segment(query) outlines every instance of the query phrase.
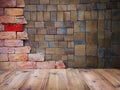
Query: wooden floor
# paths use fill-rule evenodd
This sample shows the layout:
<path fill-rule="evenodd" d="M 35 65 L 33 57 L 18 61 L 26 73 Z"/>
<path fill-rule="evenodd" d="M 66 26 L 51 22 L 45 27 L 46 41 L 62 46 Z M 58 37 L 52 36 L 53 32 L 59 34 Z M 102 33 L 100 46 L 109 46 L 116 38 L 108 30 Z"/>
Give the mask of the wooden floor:
<path fill-rule="evenodd" d="M 41 70 L 35 69 L 37 70 L 27 70 L 29 71 L 24 70 L 12 71 L 4 70 L 0 70 L 0 90 L 120 90 L 120 70 L 116 69 L 88 69 L 59 69 L 53 70 L 55 69 L 45 70 Z"/>

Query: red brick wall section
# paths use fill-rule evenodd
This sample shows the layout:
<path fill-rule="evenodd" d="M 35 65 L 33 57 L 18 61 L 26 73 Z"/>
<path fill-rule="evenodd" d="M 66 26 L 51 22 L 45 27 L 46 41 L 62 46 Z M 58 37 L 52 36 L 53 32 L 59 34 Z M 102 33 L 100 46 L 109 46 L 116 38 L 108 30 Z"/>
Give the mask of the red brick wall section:
<path fill-rule="evenodd" d="M 54 61 L 54 63 L 50 61 L 51 62 L 44 62 L 44 54 L 34 53 L 30 53 L 31 49 L 31 47 L 29 46 L 24 46 L 24 40 L 28 40 L 28 36 L 26 32 L 23 31 L 23 24 L 27 24 L 27 22 L 24 17 L 23 11 L 25 6 L 25 1 L 23 0 L 0 0 L 0 69 L 17 69 L 15 68 L 24 69 L 30 69 L 34 68 L 45 69 L 55 69 L 56 65 Z M 60 67 L 63 68 L 63 67 L 64 66 Z"/>

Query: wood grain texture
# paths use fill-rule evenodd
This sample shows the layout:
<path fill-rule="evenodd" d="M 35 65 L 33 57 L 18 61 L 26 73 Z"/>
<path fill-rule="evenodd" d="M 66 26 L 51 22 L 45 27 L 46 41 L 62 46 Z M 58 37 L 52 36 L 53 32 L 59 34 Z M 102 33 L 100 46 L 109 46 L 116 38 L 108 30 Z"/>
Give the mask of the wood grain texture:
<path fill-rule="evenodd" d="M 120 70 L 116 69 L 35 69 L 33 70 L 20 70 L 12 71 L 4 70 L 0 70 L 0 90 L 120 90 Z"/>

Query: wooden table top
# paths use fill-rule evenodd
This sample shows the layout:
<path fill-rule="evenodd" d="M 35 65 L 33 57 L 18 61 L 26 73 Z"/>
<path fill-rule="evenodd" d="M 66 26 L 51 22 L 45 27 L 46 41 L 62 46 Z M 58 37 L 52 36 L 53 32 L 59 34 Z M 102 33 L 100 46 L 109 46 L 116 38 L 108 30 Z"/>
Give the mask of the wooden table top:
<path fill-rule="evenodd" d="M 0 70 L 0 90 L 120 90 L 120 70 L 118 69 L 36 69 L 34 70 L 16 70 L 12 71 L 6 70 Z"/>

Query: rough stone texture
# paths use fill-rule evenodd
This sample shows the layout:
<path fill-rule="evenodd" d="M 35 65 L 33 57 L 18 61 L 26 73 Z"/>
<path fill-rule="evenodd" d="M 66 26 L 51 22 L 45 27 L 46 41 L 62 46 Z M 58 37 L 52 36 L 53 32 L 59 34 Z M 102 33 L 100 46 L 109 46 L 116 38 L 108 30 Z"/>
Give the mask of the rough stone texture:
<path fill-rule="evenodd" d="M 28 15 L 26 15 L 29 25 L 26 25 L 25 28 L 27 31 L 30 38 L 27 44 L 25 45 L 30 45 L 32 46 L 32 52 L 44 52 L 46 61 L 47 60 L 68 60 L 65 62 L 67 66 L 72 67 L 77 67 L 81 68 L 88 67 L 102 67 L 100 68 L 111 66 L 112 68 L 112 57 L 116 57 L 119 56 L 119 50 L 120 48 L 118 46 L 120 41 L 119 28 L 120 23 L 119 22 L 120 18 L 119 13 L 119 9 L 120 9 L 118 4 L 120 3 L 118 0 L 65 0 L 40 0 L 40 2 L 29 3 L 29 0 L 28 1 L 26 0 L 27 8 L 24 12 Z M 31 28 L 35 30 L 35 32 L 30 31 L 28 28 Z M 34 12 L 34 16 L 29 13 Z M 31 42 L 36 44 L 36 46 L 31 44 Z"/>

